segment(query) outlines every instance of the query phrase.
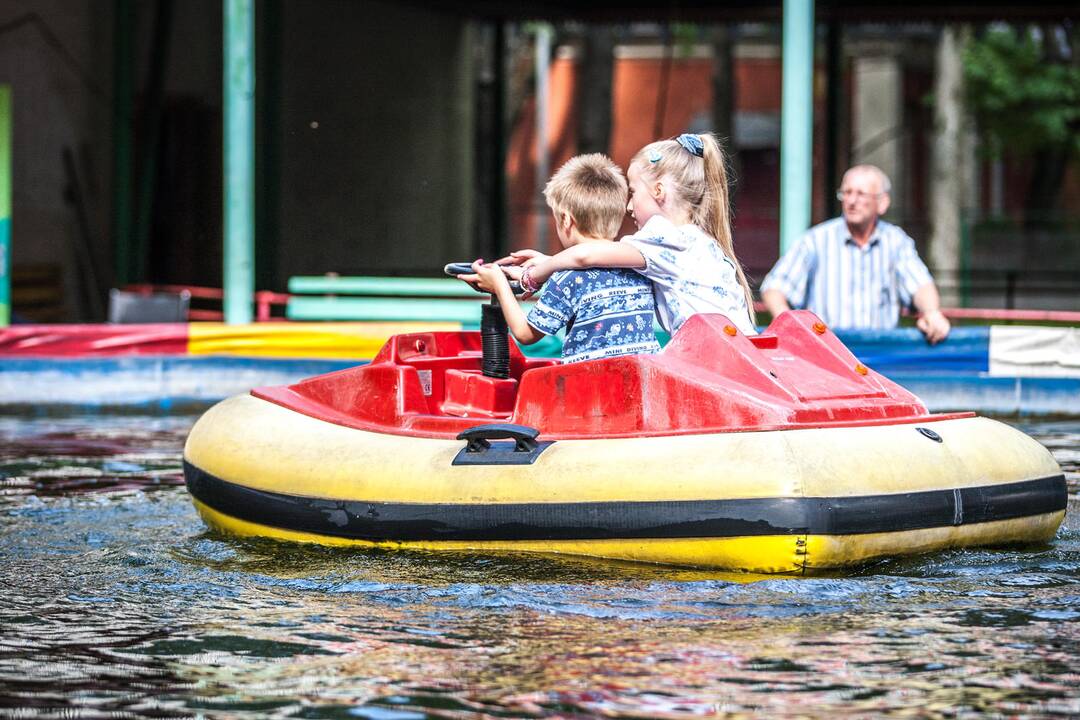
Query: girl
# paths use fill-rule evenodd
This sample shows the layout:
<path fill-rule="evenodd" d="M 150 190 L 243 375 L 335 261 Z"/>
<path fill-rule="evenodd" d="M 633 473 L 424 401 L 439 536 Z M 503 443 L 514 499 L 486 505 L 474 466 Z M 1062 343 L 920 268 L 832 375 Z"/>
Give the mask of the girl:
<path fill-rule="evenodd" d="M 628 172 L 630 198 L 627 208 L 640 230 L 616 243 L 589 243 L 573 246 L 551 257 L 529 250 L 516 252 L 501 261 L 523 266 L 520 279 L 525 290 L 534 292 L 556 271 L 595 267 L 622 267 L 635 269 L 653 282 L 660 324 L 673 335 L 692 313 L 723 313 L 746 334 L 755 334 L 752 297 L 745 275 L 735 255 L 731 231 L 725 159 L 717 141 L 710 135 L 683 134 L 672 140 L 657 141 L 642 148 L 632 159 Z"/>

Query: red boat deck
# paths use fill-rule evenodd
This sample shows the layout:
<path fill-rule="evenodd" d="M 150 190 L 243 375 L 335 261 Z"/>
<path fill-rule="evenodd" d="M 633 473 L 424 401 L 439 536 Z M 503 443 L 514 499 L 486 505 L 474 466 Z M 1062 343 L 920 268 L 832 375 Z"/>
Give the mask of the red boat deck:
<path fill-rule="evenodd" d="M 722 315 L 694 315 L 660 354 L 617 357 L 564 365 L 556 361 L 527 358 L 511 343 L 510 378 L 496 379 L 481 374 L 480 333 L 433 332 L 393 336 L 369 365 L 312 378 L 288 387 L 256 388 L 253 395 L 324 421 L 371 431 L 426 437 L 454 437 L 464 429 L 497 420 L 538 428 L 543 437 L 553 439 L 649 436 L 925 421 L 929 415 L 923 403 L 911 393 L 862 365 L 833 334 L 809 312 L 791 312 L 780 317 L 760 336 L 744 336 Z M 965 412 L 933 419 L 970 416 Z"/>

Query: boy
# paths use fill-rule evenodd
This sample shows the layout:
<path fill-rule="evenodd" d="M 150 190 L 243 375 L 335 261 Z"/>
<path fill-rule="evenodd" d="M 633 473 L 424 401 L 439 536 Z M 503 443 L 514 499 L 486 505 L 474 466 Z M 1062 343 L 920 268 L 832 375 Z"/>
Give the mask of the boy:
<path fill-rule="evenodd" d="M 658 352 L 660 348 L 653 331 L 655 305 L 651 283 L 632 269 L 594 269 L 572 270 L 555 273 L 539 291 L 536 305 L 527 317 L 514 296 L 501 266 L 477 261 L 473 266 L 477 276 L 470 278 L 478 287 L 497 296 L 510 331 L 520 344 L 531 344 L 566 327 L 562 356 L 564 363 L 630 354 Z M 564 248 L 588 242 L 612 242 L 619 231 L 627 205 L 627 183 L 620 169 L 605 155 L 596 153 L 574 157 L 558 170 L 546 186 L 544 194 L 553 214 L 559 239 Z M 528 274 L 522 276 L 523 288 L 530 291 Z"/>

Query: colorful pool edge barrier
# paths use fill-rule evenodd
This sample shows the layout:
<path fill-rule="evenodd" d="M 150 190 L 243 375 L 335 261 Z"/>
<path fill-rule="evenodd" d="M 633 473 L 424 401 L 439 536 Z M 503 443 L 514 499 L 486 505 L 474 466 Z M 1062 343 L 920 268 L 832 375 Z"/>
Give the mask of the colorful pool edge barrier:
<path fill-rule="evenodd" d="M 461 330 L 461 323 L 373 323 L 367 322 L 333 323 L 255 323 L 243 325 L 199 322 L 126 325 L 19 325 L 0 330 L 0 359 L 15 357 L 47 357 L 66 358 L 158 355 L 193 356 L 216 355 L 305 359 L 340 359 L 363 360 L 374 356 L 391 335 L 426 330 Z"/>
<path fill-rule="evenodd" d="M 200 322 L 141 325 L 17 325 L 0 329 L 0 405 L 169 406 L 179 403 L 207 404 L 257 385 L 288 383 L 306 377 L 370 361 L 390 336 L 400 333 L 464 329 L 460 322 L 288 322 L 239 325 Z M 991 413 L 1080 414 L 1080 327 L 964 326 L 955 328 L 946 342 L 931 348 L 914 327 L 887 331 L 839 331 L 838 336 L 865 365 L 888 376 L 923 398 L 933 410 L 969 409 Z M 554 337 L 542 346 L 525 348 L 527 356 L 558 357 L 560 344 Z"/>

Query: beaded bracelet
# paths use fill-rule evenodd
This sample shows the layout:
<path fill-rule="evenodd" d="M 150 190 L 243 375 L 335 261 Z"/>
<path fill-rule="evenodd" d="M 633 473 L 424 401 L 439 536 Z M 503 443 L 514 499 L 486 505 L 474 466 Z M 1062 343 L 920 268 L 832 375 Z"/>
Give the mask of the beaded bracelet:
<path fill-rule="evenodd" d="M 540 287 L 533 280 L 530 273 L 531 267 L 526 267 L 523 271 L 519 281 L 524 290 L 529 293 L 535 293 L 539 291 Z"/>

